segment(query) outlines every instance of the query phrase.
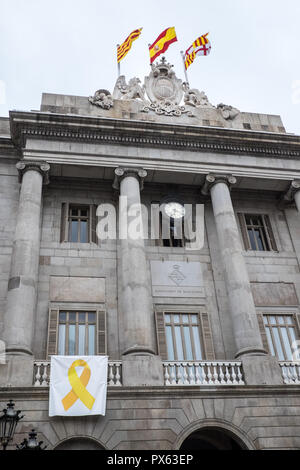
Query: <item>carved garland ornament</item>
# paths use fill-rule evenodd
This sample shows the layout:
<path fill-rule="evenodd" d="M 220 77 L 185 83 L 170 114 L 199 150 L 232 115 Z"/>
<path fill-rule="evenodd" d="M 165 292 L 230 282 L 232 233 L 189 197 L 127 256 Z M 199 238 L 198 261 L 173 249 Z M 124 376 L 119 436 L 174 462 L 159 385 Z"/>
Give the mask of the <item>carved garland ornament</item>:
<path fill-rule="evenodd" d="M 150 104 L 143 107 L 141 111 L 147 113 L 150 111 L 154 111 L 157 115 L 176 116 L 181 116 L 182 114 L 186 114 L 190 117 L 194 117 L 194 114 L 189 110 L 184 107 L 186 106 L 179 106 L 167 99 L 165 99 L 165 100 L 157 102 L 150 103 Z"/>

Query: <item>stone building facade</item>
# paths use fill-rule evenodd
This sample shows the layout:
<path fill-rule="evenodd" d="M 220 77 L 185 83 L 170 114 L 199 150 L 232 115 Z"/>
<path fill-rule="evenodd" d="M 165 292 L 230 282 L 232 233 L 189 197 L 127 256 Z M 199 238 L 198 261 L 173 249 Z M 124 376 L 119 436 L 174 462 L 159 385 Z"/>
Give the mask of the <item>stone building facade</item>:
<path fill-rule="evenodd" d="M 26 416 L 18 425 L 13 444 L 21 441 L 33 426 L 50 449 L 79 448 L 126 449 L 300 449 L 300 367 L 297 362 L 297 342 L 300 338 L 300 137 L 286 132 L 279 116 L 245 113 L 224 104 L 213 106 L 205 94 L 178 79 L 170 65 L 164 59 L 153 67 L 142 88 L 139 80 L 119 77 L 112 93 L 100 89 L 91 98 L 43 93 L 40 111 L 11 111 L 9 118 L 0 118 L 0 338 L 5 342 L 6 358 L 0 365 L 0 402 L 3 409 L 8 399 L 13 399 Z M 105 354 L 109 356 L 107 416 L 83 418 L 48 418 L 49 361 L 52 354 Z M 97 237 L 98 207 L 103 204 L 112 205 L 117 213 L 117 229 L 122 228 L 129 215 L 118 196 L 127 196 L 130 205 L 160 208 L 156 221 L 157 237 L 101 240 Z M 179 226 L 204 232 L 204 245 L 194 247 L 176 232 Z M 204 231 L 195 216 L 187 218 L 183 204 L 204 207 Z M 164 238 L 161 231 L 168 207 L 171 227 L 168 237 Z"/>

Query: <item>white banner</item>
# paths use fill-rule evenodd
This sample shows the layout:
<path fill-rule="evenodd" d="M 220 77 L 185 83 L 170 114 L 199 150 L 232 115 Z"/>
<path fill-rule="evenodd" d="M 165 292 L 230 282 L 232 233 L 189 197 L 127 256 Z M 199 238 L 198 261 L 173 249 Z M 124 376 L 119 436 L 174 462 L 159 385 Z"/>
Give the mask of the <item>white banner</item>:
<path fill-rule="evenodd" d="M 49 409 L 49 416 L 77 416 L 100 415 L 105 415 L 106 405 L 107 379 L 108 356 L 52 356 L 51 361 L 50 384 Z"/>

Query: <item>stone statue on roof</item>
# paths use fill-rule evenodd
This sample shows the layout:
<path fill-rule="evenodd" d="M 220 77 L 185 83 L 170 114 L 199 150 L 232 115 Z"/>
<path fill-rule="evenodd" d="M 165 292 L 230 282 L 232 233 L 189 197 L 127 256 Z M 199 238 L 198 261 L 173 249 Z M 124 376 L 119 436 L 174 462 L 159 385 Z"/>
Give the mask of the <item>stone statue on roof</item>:
<path fill-rule="evenodd" d="M 114 106 L 113 105 L 113 99 L 109 91 L 104 89 L 100 89 L 95 92 L 94 96 L 90 96 L 89 99 L 90 103 L 97 106 L 101 107 L 103 109 L 109 109 Z"/>
<path fill-rule="evenodd" d="M 192 106 L 197 108 L 201 108 L 205 107 L 214 108 L 214 106 L 210 103 L 206 94 L 202 90 L 201 92 L 197 89 L 194 88 L 190 89 L 188 83 L 184 81 L 183 85 L 183 89 L 185 93 L 184 96 L 184 101 L 185 105 L 187 105 Z"/>
<path fill-rule="evenodd" d="M 135 100 L 137 99 L 146 102 L 145 97 L 145 87 L 140 85 L 141 82 L 139 78 L 135 77 L 129 80 L 128 85 L 126 82 L 125 76 L 121 75 L 117 80 L 114 90 L 113 95 L 114 99 L 125 100 Z"/>

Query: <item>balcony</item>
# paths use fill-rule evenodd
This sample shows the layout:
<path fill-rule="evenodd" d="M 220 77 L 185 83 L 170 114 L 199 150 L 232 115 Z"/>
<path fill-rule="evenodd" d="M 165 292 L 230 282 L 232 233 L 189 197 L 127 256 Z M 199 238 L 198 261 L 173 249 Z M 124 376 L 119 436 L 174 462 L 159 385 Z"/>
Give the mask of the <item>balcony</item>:
<path fill-rule="evenodd" d="M 279 362 L 280 368 L 281 366 L 283 380 L 285 384 L 292 385 L 299 385 L 300 383 L 300 363 L 299 361 L 295 362 L 285 361 L 286 362 L 281 361 L 283 362 Z"/>
<path fill-rule="evenodd" d="M 163 362 L 164 382 L 165 386 L 190 386 L 194 385 L 209 386 L 221 386 L 225 385 L 238 386 L 245 384 L 242 372 L 242 366 L 241 362 L 223 361 L 205 362 L 207 361 L 195 362 L 170 362 Z M 48 387 L 50 378 L 50 361 L 34 361 L 33 385 L 36 387 Z M 122 386 L 122 362 L 114 361 L 110 361 L 108 365 L 108 386 L 117 387 Z"/>
<path fill-rule="evenodd" d="M 50 379 L 50 361 L 35 361 L 34 364 L 33 385 L 36 387 L 48 387 Z M 117 361 L 110 361 L 108 364 L 108 374 L 107 385 L 109 386 L 118 387 L 122 386 L 122 363 Z"/>
<path fill-rule="evenodd" d="M 164 374 L 164 382 L 166 386 L 174 386 L 178 385 L 189 386 L 195 385 L 208 386 L 222 386 L 227 385 L 236 386 L 245 385 L 242 372 L 242 362 L 231 362 L 227 361 L 209 362 L 204 361 L 198 362 L 179 362 L 163 362 Z"/>

